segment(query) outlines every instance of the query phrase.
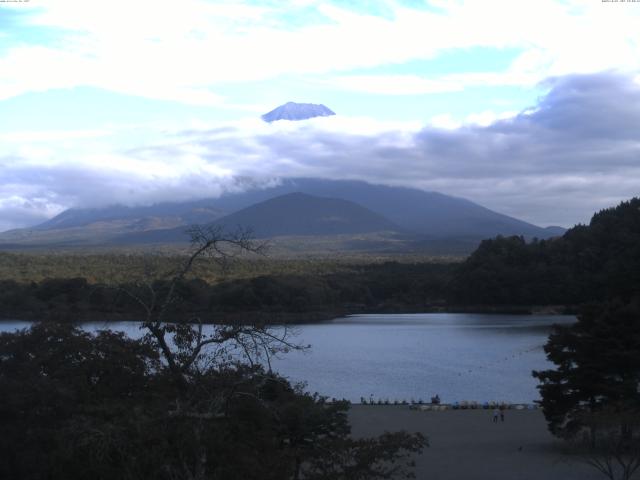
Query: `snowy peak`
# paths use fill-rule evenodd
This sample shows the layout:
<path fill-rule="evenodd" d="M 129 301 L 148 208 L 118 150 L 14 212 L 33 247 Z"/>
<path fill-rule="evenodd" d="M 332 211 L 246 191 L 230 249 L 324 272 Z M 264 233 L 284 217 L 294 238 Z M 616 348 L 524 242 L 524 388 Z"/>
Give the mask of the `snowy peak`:
<path fill-rule="evenodd" d="M 261 116 L 261 118 L 266 122 L 271 122 L 281 120 L 297 121 L 322 116 L 330 116 L 335 114 L 332 110 L 321 104 L 302 103 L 288 102 Z"/>

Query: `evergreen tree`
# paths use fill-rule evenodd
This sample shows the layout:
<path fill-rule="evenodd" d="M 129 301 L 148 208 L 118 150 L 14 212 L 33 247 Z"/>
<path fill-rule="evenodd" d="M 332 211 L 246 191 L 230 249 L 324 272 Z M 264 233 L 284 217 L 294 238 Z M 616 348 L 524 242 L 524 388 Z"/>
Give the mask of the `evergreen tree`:
<path fill-rule="evenodd" d="M 634 198 L 613 208 L 606 209 L 594 214 L 589 225 L 576 225 L 559 238 L 526 241 L 523 237 L 499 237 L 483 241 L 477 250 L 459 266 L 453 279 L 448 286 L 448 301 L 455 304 L 564 305 L 578 305 L 592 301 L 604 301 L 608 298 L 621 297 L 629 301 L 640 289 L 640 198 Z"/>
<path fill-rule="evenodd" d="M 628 414 L 640 414 L 640 310 L 638 300 L 624 304 L 619 301 L 585 307 L 574 325 L 556 327 L 545 347 L 548 359 L 556 365 L 556 369 L 532 372 L 540 381 L 541 404 L 551 432 L 561 437 L 571 437 L 587 427 L 594 436 L 595 423 L 590 421 L 593 415 L 603 411 L 625 413 L 618 418 L 628 418 Z M 631 436 L 630 425 L 621 424 L 619 429 Z"/>

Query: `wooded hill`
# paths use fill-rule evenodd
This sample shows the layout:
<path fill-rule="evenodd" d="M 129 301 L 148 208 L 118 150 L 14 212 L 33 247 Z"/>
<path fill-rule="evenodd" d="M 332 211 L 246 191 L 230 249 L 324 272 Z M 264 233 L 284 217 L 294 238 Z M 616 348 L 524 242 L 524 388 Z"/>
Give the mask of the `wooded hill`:
<path fill-rule="evenodd" d="M 449 301 L 453 303 L 485 305 L 516 304 L 577 304 L 617 297 L 624 300 L 640 293 L 640 198 L 634 198 L 613 208 L 603 210 L 595 214 L 588 225 L 577 225 L 558 238 L 528 242 L 521 237 L 501 237 L 483 241 L 475 252 L 458 267 L 456 275 L 447 288 Z"/>

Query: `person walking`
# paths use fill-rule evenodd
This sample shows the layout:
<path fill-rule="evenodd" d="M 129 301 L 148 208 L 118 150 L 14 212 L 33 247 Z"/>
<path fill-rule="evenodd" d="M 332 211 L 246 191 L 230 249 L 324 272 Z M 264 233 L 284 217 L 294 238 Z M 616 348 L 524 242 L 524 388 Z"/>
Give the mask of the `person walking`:
<path fill-rule="evenodd" d="M 493 423 L 497 423 L 500 412 L 498 409 L 499 408 L 494 408 L 493 413 Z"/>
<path fill-rule="evenodd" d="M 501 404 L 500 407 L 500 421 L 503 422 L 504 422 L 505 418 L 505 410 L 506 408 L 504 404 Z"/>

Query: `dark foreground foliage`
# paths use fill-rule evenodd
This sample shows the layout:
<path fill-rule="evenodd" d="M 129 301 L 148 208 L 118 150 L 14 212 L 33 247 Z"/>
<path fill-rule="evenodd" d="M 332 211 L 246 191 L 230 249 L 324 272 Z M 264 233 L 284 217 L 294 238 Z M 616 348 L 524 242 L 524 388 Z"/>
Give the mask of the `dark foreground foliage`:
<path fill-rule="evenodd" d="M 545 347 L 546 355 L 556 366 L 554 370 L 538 371 L 532 374 L 540 380 L 541 405 L 550 430 L 554 435 L 569 440 L 575 451 L 589 465 L 611 480 L 630 480 L 640 468 L 640 298 L 636 298 L 626 304 L 618 299 L 601 304 L 586 306 L 578 317 L 578 322 L 570 326 L 556 327 Z"/>
<path fill-rule="evenodd" d="M 640 418 L 640 298 L 629 304 L 613 301 L 606 304 L 586 306 L 578 317 L 578 322 L 570 326 L 556 326 L 545 347 L 546 356 L 556 365 L 556 369 L 534 372 L 534 376 L 542 382 L 539 388 L 542 399 L 541 403 L 552 433 L 562 436 L 574 436 L 588 425 L 591 415 L 600 412 L 625 412 Z M 622 424 L 621 429 L 627 428 Z"/>
<path fill-rule="evenodd" d="M 425 439 L 419 434 L 396 433 L 370 439 L 355 439 L 350 436 L 346 402 L 327 403 L 320 397 L 310 395 L 260 367 L 218 362 L 215 368 L 203 364 L 178 379 L 165 365 L 153 344 L 147 340 L 133 340 L 109 330 L 90 335 L 71 325 L 50 322 L 37 324 L 29 330 L 0 336 L 0 479 L 177 479 L 273 480 L 302 478 L 320 480 L 413 478 L 411 456 L 425 447 Z"/>

